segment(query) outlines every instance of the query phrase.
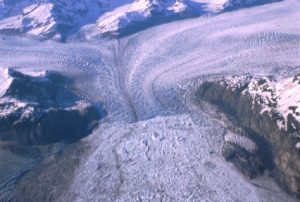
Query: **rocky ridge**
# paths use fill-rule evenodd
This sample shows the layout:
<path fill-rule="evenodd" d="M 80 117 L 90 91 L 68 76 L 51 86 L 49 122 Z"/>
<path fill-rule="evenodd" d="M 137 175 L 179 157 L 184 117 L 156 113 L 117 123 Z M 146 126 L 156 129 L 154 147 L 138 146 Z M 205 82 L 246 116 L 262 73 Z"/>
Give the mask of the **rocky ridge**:
<path fill-rule="evenodd" d="M 33 144 L 46 144 L 64 140 L 75 140 L 85 136 L 97 125 L 98 120 L 102 117 L 97 106 L 87 101 L 83 100 L 71 90 L 71 81 L 59 74 L 54 72 L 49 72 L 35 73 L 31 75 L 26 75 L 13 69 L 5 69 L 3 73 L 2 88 L 0 91 L 0 141 L 11 141 L 20 144 L 32 145 Z"/>
<path fill-rule="evenodd" d="M 237 77 L 226 77 L 212 81 L 204 82 L 198 90 L 197 95 L 198 99 L 207 101 L 218 106 L 224 112 L 233 119 L 236 125 L 244 129 L 236 132 L 239 135 L 233 134 L 225 135 L 226 142 L 223 148 L 223 154 L 226 160 L 232 161 L 240 171 L 251 179 L 259 175 L 268 170 L 281 186 L 298 197 L 300 196 L 300 163 L 299 133 L 300 129 L 299 120 L 299 89 L 300 85 L 299 74 L 293 77 L 279 81 L 271 77 L 253 77 L 249 76 Z"/>

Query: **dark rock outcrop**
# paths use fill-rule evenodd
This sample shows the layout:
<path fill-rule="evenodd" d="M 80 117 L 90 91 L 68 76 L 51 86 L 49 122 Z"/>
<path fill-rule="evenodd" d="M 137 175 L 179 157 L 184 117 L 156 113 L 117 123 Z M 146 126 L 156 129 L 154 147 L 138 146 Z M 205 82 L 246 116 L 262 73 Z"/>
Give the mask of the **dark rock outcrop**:
<path fill-rule="evenodd" d="M 34 145 L 30 146 L 26 145 L 19 145 L 15 143 L 11 142 L 0 142 L 0 201 L 6 202 L 10 201 L 15 194 L 14 193 L 15 187 L 18 181 L 30 170 L 39 164 L 44 159 L 55 159 L 61 152 L 65 148 L 64 144 L 39 145 Z"/>
<path fill-rule="evenodd" d="M 244 148 L 237 144 L 232 143 L 230 142 L 226 142 L 223 147 L 222 149 L 222 153 L 226 161 L 230 161 L 233 162 L 237 169 L 245 175 L 251 179 L 257 177 L 257 176 L 262 174 L 264 170 L 266 165 L 265 164 L 261 158 L 257 153 L 252 153 L 248 151 Z"/>
<path fill-rule="evenodd" d="M 72 82 L 67 78 L 54 72 L 46 72 L 41 75 L 26 75 L 20 72 L 8 68 L 7 73 L 8 78 L 6 82 L 10 82 L 7 88 L 0 99 L 0 141 L 12 141 L 17 143 L 30 145 L 35 144 L 45 144 L 52 143 L 63 140 L 77 140 L 87 135 L 96 126 L 98 121 L 101 117 L 98 106 L 81 99 L 71 90 Z"/>
<path fill-rule="evenodd" d="M 285 123 L 284 116 L 278 109 L 278 99 L 279 95 L 271 88 L 270 83 L 267 78 L 259 78 L 245 77 L 233 78 L 224 78 L 214 81 L 210 81 L 204 82 L 197 92 L 197 98 L 203 101 L 207 101 L 218 106 L 224 112 L 229 116 L 234 118 L 237 122 L 246 132 L 240 135 L 246 136 L 256 143 L 258 151 L 254 153 L 250 153 L 237 144 L 227 143 L 224 145 L 223 152 L 225 159 L 233 162 L 239 170 L 251 178 L 259 174 L 264 170 L 270 170 L 271 174 L 277 181 L 281 185 L 288 191 L 300 198 L 300 149 L 295 145 L 299 145 L 299 138 L 297 137 L 300 130 L 300 126 L 295 113 L 291 112 L 286 118 L 287 123 L 285 127 L 280 127 L 280 123 Z M 257 85 L 253 87 L 253 82 Z M 294 81 L 293 85 L 296 85 Z"/>
<path fill-rule="evenodd" d="M 65 192 L 71 184 L 73 178 L 76 173 L 76 170 L 80 164 L 82 160 L 87 158 L 87 149 L 85 145 L 78 142 L 71 145 L 64 151 L 62 155 L 50 160 L 44 161 L 34 168 L 26 175 L 22 178 L 16 186 L 15 192 L 11 198 L 11 202 L 44 201 L 42 202 L 60 201 L 59 196 L 65 195 Z"/>

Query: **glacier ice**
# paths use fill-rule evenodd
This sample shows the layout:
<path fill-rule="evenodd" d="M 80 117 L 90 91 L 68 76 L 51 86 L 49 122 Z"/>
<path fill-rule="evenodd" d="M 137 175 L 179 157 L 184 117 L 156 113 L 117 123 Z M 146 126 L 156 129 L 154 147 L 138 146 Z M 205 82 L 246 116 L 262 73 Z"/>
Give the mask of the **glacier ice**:
<path fill-rule="evenodd" d="M 79 94 L 95 101 L 102 101 L 108 113 L 106 121 L 99 129 L 80 143 L 90 145 L 89 157 L 80 164 L 65 196 L 60 196 L 62 201 L 71 198 L 75 201 L 95 199 L 125 201 L 133 198 L 137 200 L 158 199 L 162 197 L 171 201 L 175 198 L 184 200 L 190 196 L 190 200 L 202 197 L 210 201 L 219 201 L 223 198 L 230 200 L 234 198 L 244 201 L 262 201 L 265 197 L 275 201 L 290 200 L 276 188 L 269 190 L 262 185 L 265 189 L 256 188 L 240 176 L 228 165 L 224 163 L 218 152 L 219 145 L 223 143 L 222 135 L 224 128 L 200 112 L 195 114 L 198 108 L 191 103 L 191 97 L 203 80 L 219 77 L 221 75 L 273 75 L 277 77 L 285 77 L 298 73 L 300 65 L 300 31 L 298 27 L 300 3 L 296 0 L 288 0 L 281 2 L 222 14 L 212 17 L 204 17 L 179 21 L 157 26 L 120 39 L 95 39 L 80 44 L 76 39 L 65 44 L 49 41 L 43 42 L 32 39 L 4 36 L 0 36 L 0 68 L 13 66 L 20 70 L 29 71 L 55 70 L 74 78 L 76 88 Z M 120 183 L 119 171 L 123 173 L 124 184 Z M 197 177 L 201 178 L 203 184 L 197 184 Z M 79 194 L 70 196 L 73 192 Z M 210 148 L 214 148 L 211 155 Z M 100 171 L 96 168 L 100 164 Z"/>

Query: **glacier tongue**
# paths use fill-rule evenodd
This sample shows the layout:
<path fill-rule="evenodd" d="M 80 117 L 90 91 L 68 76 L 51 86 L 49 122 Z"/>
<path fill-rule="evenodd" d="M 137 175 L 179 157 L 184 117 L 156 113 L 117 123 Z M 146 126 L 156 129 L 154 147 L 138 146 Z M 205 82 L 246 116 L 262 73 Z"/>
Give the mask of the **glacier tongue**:
<path fill-rule="evenodd" d="M 112 124 L 103 124 L 93 134 L 77 144 L 75 149 L 68 151 L 56 162 L 49 167 L 38 171 L 37 175 L 30 175 L 22 180 L 23 186 L 19 187 L 15 195 L 15 200 L 21 199 L 26 200 L 32 197 L 37 200 L 54 198 L 58 201 L 168 201 L 247 201 L 252 202 L 281 201 L 294 202 L 292 198 L 280 190 L 276 184 L 266 177 L 252 181 L 255 186 L 245 179 L 229 164 L 221 157 L 221 147 L 223 143 L 223 135 L 227 132 L 222 123 L 215 120 L 201 111 L 195 112 L 191 115 L 186 114 L 166 117 L 157 117 L 153 119 L 132 124 L 116 122 Z M 47 195 L 41 194 L 40 189 L 46 190 Z M 45 181 L 43 176 L 53 176 Z M 84 151 L 79 152 L 81 147 L 87 147 Z M 49 183 L 54 185 L 57 189 L 52 189 Z M 73 165 L 79 166 L 73 172 Z M 67 166 L 62 166 L 65 162 Z M 66 178 L 71 175 L 71 179 Z"/>
<path fill-rule="evenodd" d="M 158 117 L 151 120 L 130 125 L 117 124 L 106 129 L 105 126 L 98 131 L 103 134 L 97 138 L 96 133 L 85 140 L 91 147 L 89 158 L 79 167 L 69 191 L 65 195 L 61 197 L 60 201 L 68 201 L 75 192 L 77 195 L 75 201 L 85 201 L 89 200 L 104 201 L 129 201 L 133 199 L 145 201 L 158 200 L 162 198 L 167 201 L 171 201 L 176 199 L 176 201 L 220 200 L 231 199 L 242 200 L 250 197 L 254 201 L 258 201 L 257 197 L 253 188 L 238 177 L 237 173 L 229 172 L 232 168 L 226 164 L 220 155 L 220 150 L 222 142 L 222 135 L 225 131 L 218 123 L 209 121 L 204 121 L 199 126 L 195 125 L 190 117 L 185 115 L 170 117 Z M 202 115 L 201 120 L 209 120 L 209 118 Z M 242 186 L 245 188 L 236 192 L 238 186 Z M 240 179 L 233 182 L 232 179 Z"/>

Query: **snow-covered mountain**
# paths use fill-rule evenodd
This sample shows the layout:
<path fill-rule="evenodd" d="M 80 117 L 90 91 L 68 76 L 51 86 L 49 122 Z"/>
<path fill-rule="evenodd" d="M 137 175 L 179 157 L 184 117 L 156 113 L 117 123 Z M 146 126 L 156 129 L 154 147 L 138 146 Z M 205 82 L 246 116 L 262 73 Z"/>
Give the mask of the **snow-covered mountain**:
<path fill-rule="evenodd" d="M 170 0 L 166 1 L 152 0 L 135 0 L 133 3 L 125 5 L 116 9 L 111 12 L 107 13 L 103 16 L 98 19 L 97 27 L 101 33 L 111 33 L 118 34 L 126 29 L 136 27 L 138 30 L 140 26 L 146 25 L 146 23 L 154 23 L 163 20 L 165 20 L 176 17 L 186 17 L 195 14 L 197 10 L 192 10 L 185 0 Z"/>
<path fill-rule="evenodd" d="M 2 0 L 0 3 L 0 33 L 4 34 L 13 35 L 25 34 L 42 38 L 56 38 L 61 39 L 68 35 L 73 31 L 76 31 L 83 24 L 91 22 L 97 18 L 101 11 L 106 5 L 105 0 L 51 0 L 47 1 L 29 0 L 23 0 L 19 1 L 13 0 Z"/>
<path fill-rule="evenodd" d="M 105 34 L 121 34 L 128 31 L 130 32 L 138 30 L 150 25 L 159 24 L 163 22 L 172 20 L 211 14 L 219 13 L 234 5 L 234 7 L 242 7 L 246 5 L 253 5 L 256 1 L 247 1 L 239 2 L 228 0 L 135 0 L 130 4 L 124 5 L 112 11 L 107 13 L 98 19 L 97 27 L 100 33 Z"/>
<path fill-rule="evenodd" d="M 172 20 L 198 16 L 203 15 L 219 13 L 223 11 L 274 1 L 277 0 L 247 0 L 243 1 L 239 0 L 143 0 L 127 0 L 123 1 L 117 0 L 45 0 L 41 1 L 37 0 L 0 0 L 0 34 L 13 35 L 21 35 L 33 36 L 44 39 L 54 38 L 59 40 L 63 40 L 70 35 L 75 34 L 79 30 L 86 25 L 93 25 L 85 28 L 80 33 L 86 35 L 90 33 L 94 33 L 94 35 L 101 35 L 105 34 L 114 35 L 123 34 L 129 31 L 134 32 L 149 26 Z"/>

